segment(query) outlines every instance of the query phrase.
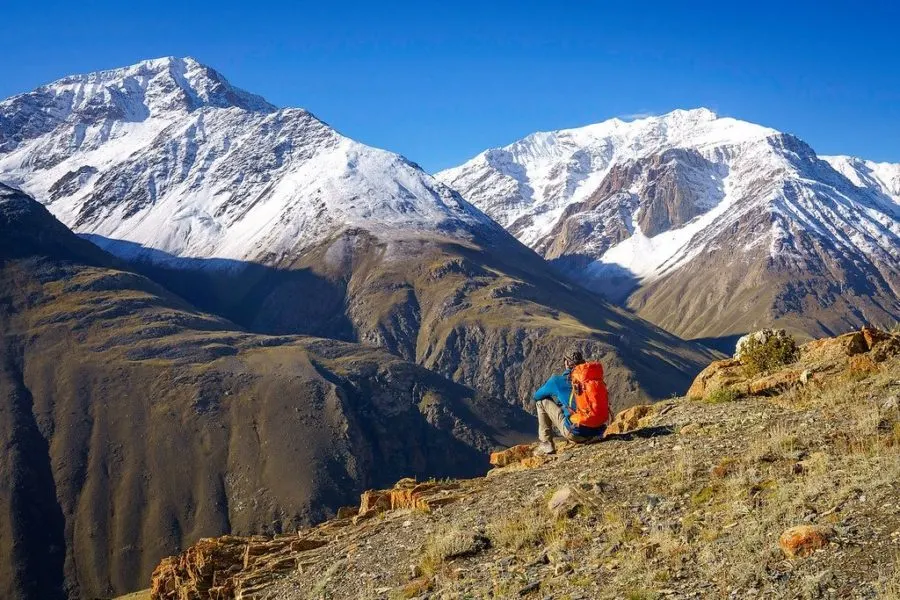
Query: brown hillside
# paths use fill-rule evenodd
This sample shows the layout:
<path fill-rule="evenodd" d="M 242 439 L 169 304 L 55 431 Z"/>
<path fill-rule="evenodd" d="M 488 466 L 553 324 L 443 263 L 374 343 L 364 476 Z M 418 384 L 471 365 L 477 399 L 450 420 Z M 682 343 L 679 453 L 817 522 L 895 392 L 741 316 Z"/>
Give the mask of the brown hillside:
<path fill-rule="evenodd" d="M 600 444 L 567 448 L 552 458 L 525 457 L 516 449 L 509 452 L 511 463 L 471 480 L 416 483 L 406 479 L 392 489 L 366 492 L 359 507 L 319 526 L 280 537 L 206 539 L 182 555 L 163 561 L 154 575 L 151 598 L 270 598 L 279 600 L 365 598 L 896 598 L 900 588 L 896 559 L 900 514 L 897 499 L 900 468 L 900 338 L 869 330 L 850 337 L 816 341 L 802 347 L 798 364 L 752 377 L 732 373 L 731 384 L 750 385 L 762 395 L 717 392 L 734 386 L 711 386 L 703 398 L 671 400 L 616 418 L 628 432 L 610 435 Z M 724 361 L 711 366 L 707 376 L 732 367 Z M 799 369 L 807 374 L 801 379 L 781 375 Z M 493 461 L 504 465 L 508 455 L 497 455 Z"/>
<path fill-rule="evenodd" d="M 0 445 L 0 599 L 99 598 L 139 589 L 162 557 L 177 553 L 203 536 L 280 532 L 323 520 L 368 487 L 387 485 L 403 476 L 462 476 L 484 472 L 487 451 L 515 435 L 524 414 L 503 403 L 489 403 L 470 389 L 381 350 L 320 338 L 249 334 L 220 318 L 204 314 L 142 276 L 121 270 L 115 261 L 63 227 L 39 204 L 8 187 L 0 191 Z"/>

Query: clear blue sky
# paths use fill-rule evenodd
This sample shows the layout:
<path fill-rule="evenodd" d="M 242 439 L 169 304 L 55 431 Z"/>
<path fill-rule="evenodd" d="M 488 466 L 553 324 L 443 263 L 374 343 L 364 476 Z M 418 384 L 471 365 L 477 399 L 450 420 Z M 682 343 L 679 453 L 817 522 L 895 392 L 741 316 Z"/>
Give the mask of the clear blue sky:
<path fill-rule="evenodd" d="M 342 132 L 361 141 L 400 152 L 432 171 L 455 165 L 487 147 L 503 145 L 533 131 L 575 126 L 620 116 L 706 106 L 722 114 L 765 124 L 801 136 L 822 154 L 841 153 L 900 163 L 900 10 L 893 1 L 708 3 L 674 2 L 540 2 L 492 0 L 477 2 L 289 2 L 285 1 L 149 2 L 144 1 L 4 2 L 0 75 L 0 98 L 26 91 L 67 74 L 110 68 L 164 55 L 191 56 L 216 68 L 238 86 L 260 94 L 279 106 L 304 106 Z"/>

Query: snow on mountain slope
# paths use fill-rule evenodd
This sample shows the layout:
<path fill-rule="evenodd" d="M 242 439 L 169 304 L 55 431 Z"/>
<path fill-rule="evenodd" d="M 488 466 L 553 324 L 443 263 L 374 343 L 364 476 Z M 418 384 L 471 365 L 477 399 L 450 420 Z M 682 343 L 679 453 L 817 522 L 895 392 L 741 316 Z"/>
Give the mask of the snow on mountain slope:
<path fill-rule="evenodd" d="M 100 235 L 99 242 L 120 255 L 138 253 L 159 258 L 160 252 L 177 257 L 275 261 L 286 253 L 309 247 L 350 226 L 362 227 L 384 236 L 416 231 L 466 236 L 473 226 L 495 227 L 489 219 L 454 193 L 399 155 L 363 145 L 343 136 L 302 109 L 277 109 L 260 98 L 231 86 L 220 74 L 192 59 L 164 58 L 110 71 L 69 77 L 0 103 L 0 180 L 19 187 L 47 205 L 54 215 L 79 233 Z"/>
<path fill-rule="evenodd" d="M 900 285 L 900 210 L 897 203 L 898 167 L 838 157 L 822 160 L 803 141 L 772 129 L 716 115 L 705 108 L 626 122 L 616 119 L 582 128 L 534 134 L 503 148 L 488 150 L 460 166 L 437 174 L 437 178 L 458 190 L 464 197 L 504 225 L 512 234 L 595 289 L 621 300 L 639 288 L 686 270 L 710 277 L 754 263 L 765 264 L 767 272 L 806 274 L 813 269 L 845 290 L 847 273 L 834 264 L 847 258 L 865 272 L 858 275 L 878 289 L 877 315 L 898 314 Z M 745 323 L 725 323 L 683 328 L 677 322 L 669 327 L 682 334 L 718 334 L 747 327 Z M 865 322 L 864 310 L 853 318 Z M 728 304 L 727 291 L 719 301 Z"/>
<path fill-rule="evenodd" d="M 900 163 L 879 163 L 849 156 L 822 156 L 821 158 L 826 161 L 836 170 L 846 177 L 855 185 L 859 187 L 876 189 L 891 197 L 895 202 L 900 203 Z"/>
<path fill-rule="evenodd" d="M 614 119 L 580 128 L 536 133 L 503 148 L 488 150 L 462 165 L 437 174 L 438 179 L 455 187 L 504 226 L 513 229 L 519 238 L 528 245 L 536 245 L 542 236 L 547 235 L 568 205 L 586 199 L 597 187 L 613 165 L 657 153 L 669 148 L 713 149 L 725 145 L 738 145 L 762 139 L 776 131 L 732 119 L 719 119 L 707 108 L 690 111 L 679 110 L 663 117 L 653 117 L 630 122 Z"/>

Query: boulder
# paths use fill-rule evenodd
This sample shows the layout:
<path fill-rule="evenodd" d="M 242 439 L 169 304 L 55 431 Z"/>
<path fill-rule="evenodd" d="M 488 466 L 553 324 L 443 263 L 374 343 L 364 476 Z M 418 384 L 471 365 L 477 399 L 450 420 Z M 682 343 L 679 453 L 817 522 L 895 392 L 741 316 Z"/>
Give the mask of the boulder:
<path fill-rule="evenodd" d="M 809 525 L 801 525 L 790 528 L 783 532 L 779 539 L 779 546 L 787 558 L 803 557 L 808 556 L 817 550 L 826 547 L 834 532 L 828 527 Z"/>
<path fill-rule="evenodd" d="M 867 326 L 862 328 L 860 332 L 864 339 L 868 350 L 871 351 L 877 344 L 891 339 L 892 335 L 889 333 L 876 328 Z"/>
<path fill-rule="evenodd" d="M 617 414 L 606 430 L 605 435 L 618 434 L 626 433 L 637 429 L 642 426 L 642 421 L 654 413 L 654 407 L 651 405 L 638 405 L 624 410 Z"/>
<path fill-rule="evenodd" d="M 359 513 L 358 508 L 354 506 L 347 506 L 338 508 L 336 515 L 336 519 L 344 519 L 351 518 Z"/>
<path fill-rule="evenodd" d="M 358 515 L 364 515 L 373 513 L 383 512 L 391 508 L 391 499 L 389 491 L 379 490 L 367 490 L 360 496 L 360 506 L 358 510 Z"/>
<path fill-rule="evenodd" d="M 879 366 L 868 353 L 851 356 L 849 360 L 848 370 L 851 375 L 871 374 L 879 371 Z"/>
<path fill-rule="evenodd" d="M 742 371 L 740 361 L 736 359 L 726 359 L 713 362 L 697 376 L 686 394 L 690 398 L 700 399 L 722 388 L 740 388 L 740 384 L 747 380 Z"/>
<path fill-rule="evenodd" d="M 794 386 L 800 383 L 804 372 L 796 369 L 786 369 L 761 377 L 752 380 L 746 385 L 749 395 L 762 396 L 777 395 L 789 388 Z"/>
<path fill-rule="evenodd" d="M 461 497 L 457 492 L 461 486 L 456 482 L 439 482 L 435 481 L 419 483 L 410 479 L 403 479 L 397 483 L 389 493 L 391 510 L 406 509 L 411 509 L 428 511 L 455 501 Z"/>
<path fill-rule="evenodd" d="M 270 538 L 260 536 L 244 537 L 228 535 L 217 538 L 203 538 L 178 556 L 163 559 L 152 574 L 150 596 L 151 600 L 176 600 L 208 598 L 238 598 L 250 590 L 258 590 L 288 574 L 296 571 L 300 557 L 327 544 L 327 540 L 301 537 L 287 534 Z"/>
<path fill-rule="evenodd" d="M 522 444 L 510 448 L 506 450 L 491 453 L 490 458 L 490 464 L 499 467 L 504 467 L 511 464 L 520 462 L 524 459 L 532 456 L 534 446 L 530 444 Z"/>
<path fill-rule="evenodd" d="M 567 485 L 558 489 L 553 495 L 548 502 L 548 509 L 555 517 L 566 516 L 573 516 L 580 505 L 576 491 L 573 487 Z"/>
<path fill-rule="evenodd" d="M 846 357 L 867 352 L 869 348 L 863 333 L 857 331 L 830 338 L 823 338 L 809 342 L 800 347 L 801 360 L 805 362 L 814 363 L 840 361 L 845 360 Z"/>

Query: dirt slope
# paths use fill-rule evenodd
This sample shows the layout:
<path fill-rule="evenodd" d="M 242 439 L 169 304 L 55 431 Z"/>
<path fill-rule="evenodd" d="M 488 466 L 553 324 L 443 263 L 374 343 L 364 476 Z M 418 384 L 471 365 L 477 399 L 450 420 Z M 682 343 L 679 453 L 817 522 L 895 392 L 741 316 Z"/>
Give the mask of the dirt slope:
<path fill-rule="evenodd" d="M 478 479 L 418 484 L 402 480 L 394 489 L 365 494 L 355 515 L 278 538 L 208 540 L 158 568 L 151 597 L 166 600 L 189 590 L 201 591 L 197 598 L 248 597 L 290 600 L 321 598 L 584 598 L 896 598 L 900 585 L 896 561 L 900 516 L 897 499 L 900 463 L 900 335 L 879 340 L 860 334 L 805 345 L 799 362 L 775 372 L 749 378 L 734 372 L 721 379 L 710 374 L 734 367 L 727 360 L 712 365 L 702 382 L 707 397 L 673 399 L 645 409 L 643 418 L 627 423 L 631 414 L 620 415 L 616 422 L 636 429 L 589 446 L 569 447 L 550 459 L 521 458 Z M 760 395 L 742 397 L 715 393 L 717 389 L 755 389 Z"/>

